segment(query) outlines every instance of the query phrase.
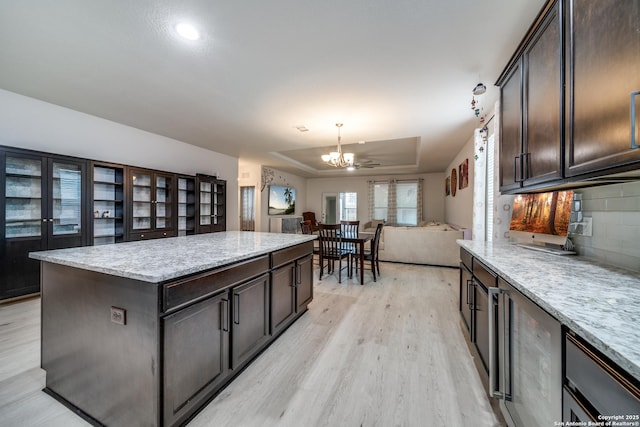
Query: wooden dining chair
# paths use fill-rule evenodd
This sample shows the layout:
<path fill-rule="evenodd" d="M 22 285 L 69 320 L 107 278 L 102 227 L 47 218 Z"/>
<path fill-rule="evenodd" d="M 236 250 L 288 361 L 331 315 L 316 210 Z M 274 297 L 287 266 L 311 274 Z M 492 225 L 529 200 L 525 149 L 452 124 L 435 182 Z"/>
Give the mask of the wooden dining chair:
<path fill-rule="evenodd" d="M 357 221 L 340 220 L 341 230 L 342 234 L 348 236 L 357 236 L 359 231 L 360 221 L 356 220 Z M 353 264 L 354 256 L 357 251 L 356 244 L 352 243 L 344 243 L 345 248 L 350 252 L 349 263 L 349 271 L 351 271 Z"/>
<path fill-rule="evenodd" d="M 341 224 L 318 224 L 319 230 L 318 229 L 320 244 L 320 272 L 319 279 L 321 280 L 323 275 L 325 259 L 327 262 L 327 272 L 331 274 L 334 270 L 334 265 L 335 261 L 338 261 L 338 282 L 341 283 L 342 259 L 347 258 L 347 261 L 351 253 L 344 247 L 341 237 Z"/>
<path fill-rule="evenodd" d="M 375 283 L 377 281 L 376 270 L 378 276 L 380 275 L 379 260 L 378 253 L 381 234 L 384 224 L 379 223 L 376 228 L 375 232 L 374 237 L 371 242 L 369 249 L 365 249 L 363 257 L 365 261 L 369 261 L 371 265 L 371 270 L 373 274 L 373 278 Z M 353 256 L 357 258 L 360 255 L 357 253 Z M 358 263 L 356 261 L 356 273 Z"/>

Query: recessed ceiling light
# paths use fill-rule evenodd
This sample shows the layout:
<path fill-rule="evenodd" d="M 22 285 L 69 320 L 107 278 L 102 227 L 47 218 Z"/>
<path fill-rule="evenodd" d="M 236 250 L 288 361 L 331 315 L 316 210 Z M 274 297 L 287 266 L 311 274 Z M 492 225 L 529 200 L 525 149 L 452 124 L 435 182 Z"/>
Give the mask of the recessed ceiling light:
<path fill-rule="evenodd" d="M 200 34 L 196 28 L 192 25 L 187 23 L 182 22 L 182 23 L 177 24 L 175 28 L 178 34 L 182 37 L 189 40 L 197 40 L 200 38 Z"/>

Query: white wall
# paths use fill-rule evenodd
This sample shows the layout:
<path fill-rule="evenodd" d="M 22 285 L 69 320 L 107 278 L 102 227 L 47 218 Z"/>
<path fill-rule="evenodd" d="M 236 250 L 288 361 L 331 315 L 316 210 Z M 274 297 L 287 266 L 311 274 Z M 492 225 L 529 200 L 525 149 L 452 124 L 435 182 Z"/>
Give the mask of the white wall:
<path fill-rule="evenodd" d="M 0 144 L 52 153 L 143 167 L 193 175 L 199 173 L 217 176 L 227 181 L 227 230 L 238 230 L 238 158 L 225 155 L 190 145 L 183 142 L 110 121 L 0 89 Z"/>
<path fill-rule="evenodd" d="M 317 178 L 307 179 L 307 191 L 306 210 L 315 212 L 317 220 L 321 220 L 322 204 L 322 193 L 356 192 L 358 200 L 358 217 L 362 223 L 368 221 L 368 181 L 372 180 L 405 179 L 412 179 L 423 178 L 423 220 L 443 220 L 445 212 L 444 207 L 444 174 L 440 173 L 430 173 L 432 174 L 381 176 L 362 176 L 343 178 Z"/>
<path fill-rule="evenodd" d="M 459 165 L 467 158 L 469 162 L 469 171 L 468 169 L 469 182 L 468 187 L 461 189 L 457 189 L 455 196 L 451 195 L 445 197 L 445 222 L 467 228 L 472 230 L 473 222 L 473 179 L 475 171 L 474 148 L 474 138 L 472 134 L 469 140 L 449 165 L 445 173 L 445 177 L 451 176 L 453 168 L 459 176 Z M 444 190 L 444 177 L 441 185 Z M 461 177 L 458 176 L 458 182 Z"/>

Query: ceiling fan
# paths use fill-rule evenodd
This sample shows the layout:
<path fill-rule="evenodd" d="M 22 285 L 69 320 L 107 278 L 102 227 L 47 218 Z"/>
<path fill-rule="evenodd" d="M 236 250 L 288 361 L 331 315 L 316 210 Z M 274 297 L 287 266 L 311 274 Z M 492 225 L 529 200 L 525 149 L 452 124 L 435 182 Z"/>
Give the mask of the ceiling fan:
<path fill-rule="evenodd" d="M 354 162 L 354 166 L 356 169 L 365 168 L 373 168 L 377 166 L 378 166 L 382 165 L 372 160 L 365 159 L 358 161 Z"/>

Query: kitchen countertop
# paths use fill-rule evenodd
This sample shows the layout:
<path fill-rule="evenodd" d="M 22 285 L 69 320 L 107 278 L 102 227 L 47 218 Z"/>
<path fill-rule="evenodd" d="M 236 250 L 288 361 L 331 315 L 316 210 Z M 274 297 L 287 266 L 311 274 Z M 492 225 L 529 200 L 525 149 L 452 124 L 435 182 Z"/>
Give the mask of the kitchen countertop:
<path fill-rule="evenodd" d="M 562 323 L 581 336 L 640 381 L 640 274 L 605 264 L 586 257 L 565 255 L 556 255 L 539 252 L 506 243 L 498 243 L 464 240 L 458 240 L 459 245 L 466 249 L 504 279 Z"/>
<path fill-rule="evenodd" d="M 315 235 L 231 231 L 223 232 L 96 246 L 79 247 L 29 253 L 29 257 L 37 260 L 64 265 L 97 272 L 154 283 L 159 283 L 229 264 L 316 239 Z"/>

